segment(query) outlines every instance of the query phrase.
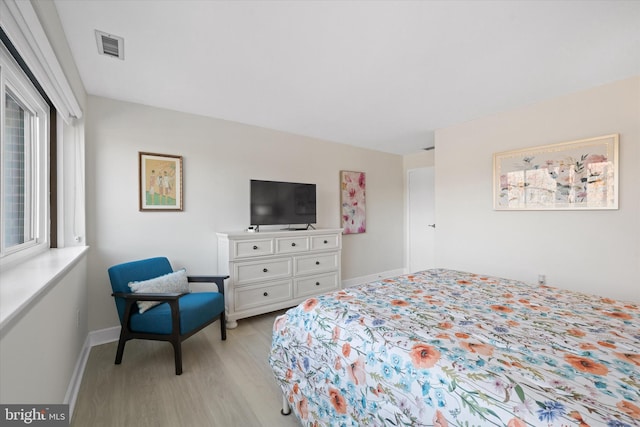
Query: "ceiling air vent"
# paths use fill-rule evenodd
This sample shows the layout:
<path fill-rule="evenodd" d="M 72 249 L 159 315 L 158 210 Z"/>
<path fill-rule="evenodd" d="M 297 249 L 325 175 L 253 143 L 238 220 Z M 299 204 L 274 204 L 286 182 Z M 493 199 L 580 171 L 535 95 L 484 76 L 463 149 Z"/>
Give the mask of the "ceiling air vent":
<path fill-rule="evenodd" d="M 124 59 L 124 38 L 110 34 L 97 30 L 95 30 L 95 34 L 99 53 L 108 56 L 118 58 L 122 60 Z"/>

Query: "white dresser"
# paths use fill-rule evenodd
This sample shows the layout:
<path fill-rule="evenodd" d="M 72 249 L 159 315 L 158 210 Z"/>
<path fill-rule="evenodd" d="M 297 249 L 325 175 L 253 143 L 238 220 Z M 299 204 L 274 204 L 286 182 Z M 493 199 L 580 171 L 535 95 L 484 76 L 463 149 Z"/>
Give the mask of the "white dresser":
<path fill-rule="evenodd" d="M 225 288 L 226 319 L 228 329 L 238 326 L 236 320 L 293 306 L 312 296 L 341 288 L 341 261 L 342 229 L 320 229 L 300 231 L 274 231 L 217 233 L 218 243 L 218 274 L 230 275 Z"/>

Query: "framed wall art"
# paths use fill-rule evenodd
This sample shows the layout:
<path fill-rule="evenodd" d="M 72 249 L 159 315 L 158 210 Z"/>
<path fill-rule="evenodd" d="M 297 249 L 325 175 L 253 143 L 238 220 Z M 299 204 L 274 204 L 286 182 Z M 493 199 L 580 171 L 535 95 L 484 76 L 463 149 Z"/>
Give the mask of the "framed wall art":
<path fill-rule="evenodd" d="M 181 156 L 152 153 L 143 152 L 139 152 L 139 211 L 183 211 L 183 198 L 182 177 L 183 173 Z"/>
<path fill-rule="evenodd" d="M 340 178 L 341 210 L 341 222 L 343 230 L 343 234 L 356 234 L 366 232 L 366 177 L 364 172 L 340 171 Z"/>
<path fill-rule="evenodd" d="M 494 210 L 565 210 L 618 209 L 618 156 L 619 134 L 613 134 L 604 136 L 498 153 L 493 156 L 494 173 L 493 179 Z"/>

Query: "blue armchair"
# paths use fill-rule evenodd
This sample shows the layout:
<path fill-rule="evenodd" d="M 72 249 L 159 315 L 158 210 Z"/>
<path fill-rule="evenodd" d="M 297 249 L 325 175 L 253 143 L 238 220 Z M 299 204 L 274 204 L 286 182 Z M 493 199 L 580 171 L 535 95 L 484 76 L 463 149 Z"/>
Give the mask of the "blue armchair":
<path fill-rule="evenodd" d="M 132 339 L 142 339 L 168 341 L 174 346 L 176 376 L 182 374 L 182 361 L 181 342 L 215 321 L 220 319 L 221 335 L 222 340 L 226 340 L 224 289 L 224 280 L 229 276 L 187 276 L 188 282 L 207 282 L 216 283 L 219 292 L 187 292 L 155 293 L 132 292 L 129 283 L 144 282 L 174 273 L 168 259 L 164 257 L 156 257 L 112 266 L 108 270 L 116 306 L 121 325 L 121 330 L 115 364 L 121 363 L 126 342 Z M 141 312 L 138 305 L 139 301 L 156 301 L 158 304 Z"/>

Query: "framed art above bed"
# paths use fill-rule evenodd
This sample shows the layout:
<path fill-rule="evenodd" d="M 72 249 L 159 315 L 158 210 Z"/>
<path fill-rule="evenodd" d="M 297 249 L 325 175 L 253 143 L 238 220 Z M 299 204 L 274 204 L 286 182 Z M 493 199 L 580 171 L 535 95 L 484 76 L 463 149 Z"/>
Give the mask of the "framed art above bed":
<path fill-rule="evenodd" d="M 618 209 L 618 152 L 619 138 L 618 133 L 599 137 L 498 153 L 493 156 L 494 171 L 493 180 L 494 210 L 557 210 Z"/>

